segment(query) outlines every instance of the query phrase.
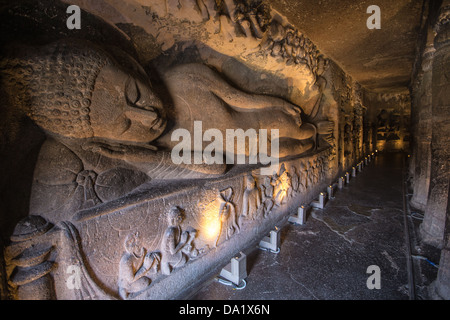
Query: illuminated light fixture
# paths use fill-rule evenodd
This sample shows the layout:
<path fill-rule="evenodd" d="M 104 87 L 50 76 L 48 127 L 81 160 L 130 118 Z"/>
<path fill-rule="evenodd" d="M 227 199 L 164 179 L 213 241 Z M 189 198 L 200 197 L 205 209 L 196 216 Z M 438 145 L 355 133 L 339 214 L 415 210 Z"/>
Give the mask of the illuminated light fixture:
<path fill-rule="evenodd" d="M 264 237 L 260 242 L 258 246 L 260 249 L 272 252 L 273 253 L 279 253 L 280 251 L 280 229 L 276 227 L 275 226 L 275 230 L 270 231 L 269 236 Z"/>
<path fill-rule="evenodd" d="M 320 200 L 311 202 L 311 206 L 315 208 L 322 209 L 325 207 L 326 200 L 326 196 L 325 193 L 321 192 L 319 195 L 319 199 Z"/>
<path fill-rule="evenodd" d="M 221 225 L 220 221 L 215 221 L 211 219 L 208 222 L 205 226 L 204 230 L 205 234 L 208 239 L 212 239 L 216 240 L 221 230 Z"/>
<path fill-rule="evenodd" d="M 345 175 L 346 181 L 346 183 L 349 184 L 350 182 L 350 175 L 347 171 Z"/>
<path fill-rule="evenodd" d="M 341 189 L 343 188 L 345 183 L 345 179 L 344 177 L 340 177 L 338 181 L 338 188 Z"/>
<path fill-rule="evenodd" d="M 364 162 L 364 163 L 367 167 L 368 163 L 368 159 L 369 158 L 365 157 Z"/>
<path fill-rule="evenodd" d="M 222 214 L 225 214 L 226 206 L 223 207 L 223 212 L 220 212 L 220 207 L 217 201 L 208 204 L 204 207 L 200 216 L 201 218 L 200 222 L 202 233 L 208 241 L 214 242 L 214 247 L 216 247 L 221 233 L 222 223 L 221 218 Z"/>
<path fill-rule="evenodd" d="M 361 162 L 357 165 L 358 171 L 358 172 L 362 172 L 362 162 Z"/>
<path fill-rule="evenodd" d="M 289 216 L 288 221 L 294 224 L 303 225 L 306 223 L 307 207 L 306 207 L 303 205 L 299 207 L 296 215 L 293 215 Z"/>
<path fill-rule="evenodd" d="M 246 286 L 247 270 L 246 255 L 241 251 L 238 256 L 232 258 L 229 264 L 222 269 L 218 278 L 217 279 L 220 283 L 228 285 L 234 285 L 236 289 L 242 289 Z"/>
<path fill-rule="evenodd" d="M 329 200 L 334 198 L 334 187 L 331 185 L 330 184 L 327 188 L 328 200 L 329 198 Z"/>
<path fill-rule="evenodd" d="M 356 177 L 356 168 L 354 167 L 352 167 L 352 177 Z M 359 165 L 358 163 L 358 167 L 359 169 Z"/>

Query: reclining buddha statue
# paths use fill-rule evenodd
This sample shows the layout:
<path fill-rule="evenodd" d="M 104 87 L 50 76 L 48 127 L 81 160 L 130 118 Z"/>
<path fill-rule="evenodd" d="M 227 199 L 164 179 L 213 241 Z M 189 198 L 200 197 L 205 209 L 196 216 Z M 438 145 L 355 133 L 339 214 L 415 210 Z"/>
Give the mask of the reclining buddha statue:
<path fill-rule="evenodd" d="M 40 150 L 34 173 L 30 204 L 30 214 L 38 214 L 53 222 L 68 220 L 75 212 L 122 197 L 151 180 L 203 179 L 220 176 L 226 172 L 227 164 L 173 164 L 170 151 L 177 143 L 170 138 L 175 129 L 182 128 L 192 132 L 195 121 L 202 121 L 204 130 L 217 129 L 223 132 L 228 129 L 279 129 L 279 157 L 283 157 L 301 154 L 314 148 L 316 134 L 329 134 L 333 126 L 328 123 L 302 123 L 302 109 L 278 97 L 250 93 L 235 87 L 223 78 L 220 74 L 204 64 L 196 63 L 177 65 L 160 76 L 171 99 L 162 99 L 152 87 L 149 78 L 142 67 L 128 54 L 116 48 L 103 47 L 87 41 L 65 39 L 38 47 L 19 46 L 10 50 L 15 54 L 7 55 L 0 62 L 1 81 L 13 110 L 31 119 L 47 136 Z M 170 100 L 171 106 L 164 105 L 163 101 Z M 192 153 L 203 151 L 193 148 Z"/>

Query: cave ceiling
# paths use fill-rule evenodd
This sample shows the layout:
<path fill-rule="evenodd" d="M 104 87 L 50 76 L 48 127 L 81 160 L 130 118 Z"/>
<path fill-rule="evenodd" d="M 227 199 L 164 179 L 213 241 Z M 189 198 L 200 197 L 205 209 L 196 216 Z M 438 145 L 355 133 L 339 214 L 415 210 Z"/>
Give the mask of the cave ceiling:
<path fill-rule="evenodd" d="M 417 39 L 421 23 L 423 1 L 415 0 L 380 0 L 375 2 L 360 0 L 342 0 L 338 1 L 330 0 L 313 1 L 307 0 L 280 0 L 275 1 L 269 1 L 272 7 L 288 18 L 290 22 L 305 33 L 318 47 L 324 53 L 334 61 L 364 87 L 370 91 L 384 93 L 406 93 L 410 81 L 415 55 Z M 366 23 L 371 14 L 366 13 L 368 7 L 374 4 L 379 5 L 381 13 L 381 29 L 368 30 Z"/>

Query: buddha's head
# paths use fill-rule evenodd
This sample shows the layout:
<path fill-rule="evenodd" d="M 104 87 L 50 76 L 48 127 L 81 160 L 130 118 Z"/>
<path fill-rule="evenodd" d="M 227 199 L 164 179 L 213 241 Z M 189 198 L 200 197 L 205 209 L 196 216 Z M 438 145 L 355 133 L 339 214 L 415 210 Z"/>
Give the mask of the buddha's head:
<path fill-rule="evenodd" d="M 65 40 L 56 42 L 40 48 L 23 48 L 12 58 L 3 59 L 0 63 L 0 71 L 3 83 L 10 98 L 10 103 L 23 110 L 40 127 L 47 133 L 70 138 L 97 138 L 128 143 L 147 143 L 157 138 L 163 131 L 166 124 L 165 115 L 161 101 L 152 90 L 148 77 L 135 60 L 125 53 L 117 49 L 111 54 L 91 43 Z"/>

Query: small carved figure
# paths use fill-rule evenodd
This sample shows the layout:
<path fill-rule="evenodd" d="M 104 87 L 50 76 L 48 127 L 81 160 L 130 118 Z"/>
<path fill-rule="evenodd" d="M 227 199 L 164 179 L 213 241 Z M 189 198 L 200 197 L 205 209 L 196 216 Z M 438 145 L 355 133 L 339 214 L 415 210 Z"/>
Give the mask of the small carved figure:
<path fill-rule="evenodd" d="M 271 179 L 269 176 L 265 176 L 263 182 L 261 186 L 262 196 L 262 201 L 264 216 L 265 219 L 272 209 L 274 205 L 274 204 L 273 198 L 274 188 L 271 183 Z"/>
<path fill-rule="evenodd" d="M 102 202 L 96 193 L 95 188 L 95 183 L 97 175 L 94 171 L 88 170 L 84 170 L 79 172 L 76 178 L 77 184 L 83 188 L 84 201 L 81 206 L 82 209 L 91 207 L 96 205 Z"/>
<path fill-rule="evenodd" d="M 300 164 L 300 171 L 299 190 L 300 192 L 304 192 L 307 190 L 308 186 L 308 173 L 306 164 L 302 161 Z"/>
<path fill-rule="evenodd" d="M 299 62 L 300 56 L 299 58 L 300 50 L 300 38 L 298 34 L 298 29 L 295 34 L 294 38 L 292 42 L 292 47 L 293 45 L 292 52 L 292 58 L 293 58 L 295 63 L 298 64 Z"/>
<path fill-rule="evenodd" d="M 256 216 L 257 211 L 261 204 L 261 200 L 258 188 L 257 189 L 255 178 L 251 175 L 246 176 L 246 186 L 244 191 L 243 200 L 243 207 L 241 216 L 254 220 Z"/>
<path fill-rule="evenodd" d="M 285 41 L 283 45 L 284 51 L 284 57 L 288 59 L 289 59 L 292 57 L 292 53 L 294 36 L 294 31 L 291 29 L 290 28 L 287 32 Z"/>
<path fill-rule="evenodd" d="M 315 159 L 313 161 L 312 171 L 313 169 L 313 184 L 317 184 L 319 180 L 319 172 L 318 161 L 319 160 Z"/>
<path fill-rule="evenodd" d="M 219 212 L 219 218 L 221 227 L 216 241 L 215 246 L 217 246 L 222 233 L 225 232 L 225 236 L 227 241 L 235 232 L 240 232 L 240 228 L 237 222 L 235 207 L 231 200 L 232 195 L 233 191 L 232 188 L 227 188 L 219 193 L 218 199 L 220 203 Z"/>
<path fill-rule="evenodd" d="M 292 188 L 291 183 L 291 178 L 289 174 L 285 168 L 284 164 L 283 164 L 280 170 L 279 178 L 277 180 L 274 189 L 274 196 L 276 205 L 280 205 L 284 203 L 287 199 L 291 197 Z"/>
<path fill-rule="evenodd" d="M 125 251 L 119 263 L 119 278 L 118 282 L 119 290 L 119 294 L 122 299 L 126 299 L 145 290 L 151 283 L 151 279 L 147 275 L 157 273 L 160 260 L 159 253 L 155 252 L 146 253 L 146 249 L 142 245 L 140 236 L 138 232 L 128 235 L 124 243 Z"/>
<path fill-rule="evenodd" d="M 300 178 L 296 171 L 296 170 L 295 166 L 291 166 L 290 173 L 292 185 L 292 188 L 293 192 L 298 192 L 299 190 Z"/>
<path fill-rule="evenodd" d="M 280 56 L 282 51 L 282 45 L 280 43 L 276 42 L 273 45 L 271 53 L 272 56 L 275 57 Z"/>
<path fill-rule="evenodd" d="M 196 234 L 196 230 L 184 231 L 183 232 L 180 225 L 183 219 L 183 213 L 178 207 L 174 207 L 169 210 L 167 216 L 169 225 L 163 236 L 161 247 L 161 270 L 163 274 L 168 275 L 172 272 L 173 269 L 183 267 L 190 258 L 189 254 L 194 250 L 192 242 Z M 196 256 L 195 251 L 192 255 Z"/>

